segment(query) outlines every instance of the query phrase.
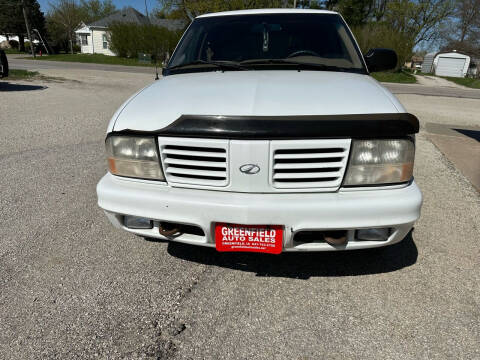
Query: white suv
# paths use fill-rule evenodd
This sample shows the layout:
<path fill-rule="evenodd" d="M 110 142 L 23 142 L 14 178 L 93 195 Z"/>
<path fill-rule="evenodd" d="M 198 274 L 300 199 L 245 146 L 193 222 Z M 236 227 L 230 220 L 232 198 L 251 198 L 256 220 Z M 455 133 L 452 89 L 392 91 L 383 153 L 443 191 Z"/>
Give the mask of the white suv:
<path fill-rule="evenodd" d="M 386 49 L 373 49 L 363 57 L 347 25 L 338 13 L 326 11 L 281 9 L 226 12 L 200 16 L 193 21 L 183 36 L 163 73 L 163 78 L 132 96 L 114 115 L 108 127 L 106 142 L 109 171 L 97 185 L 98 203 L 115 226 L 138 235 L 212 247 L 220 251 L 242 251 L 261 252 L 346 250 L 384 246 L 403 240 L 421 213 L 422 195 L 413 178 L 415 144 L 414 135 L 419 129 L 418 119 L 407 112 L 393 95 L 368 75 L 370 71 L 395 67 L 397 59 L 394 52 Z"/>

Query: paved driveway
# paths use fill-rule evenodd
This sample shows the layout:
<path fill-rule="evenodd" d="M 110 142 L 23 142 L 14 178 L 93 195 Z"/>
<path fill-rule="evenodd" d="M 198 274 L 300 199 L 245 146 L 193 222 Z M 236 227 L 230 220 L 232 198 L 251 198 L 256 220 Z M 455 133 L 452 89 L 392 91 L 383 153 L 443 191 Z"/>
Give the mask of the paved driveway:
<path fill-rule="evenodd" d="M 219 254 L 209 249 L 144 240 L 113 228 L 96 205 L 95 185 L 106 170 L 103 143 L 107 121 L 113 112 L 131 93 L 152 81 L 151 75 L 118 72 L 109 76 L 95 70 L 55 70 L 55 75 L 73 78 L 77 81 L 0 84 L 0 190 L 0 359 L 76 358 L 277 359 L 448 359 L 480 359 L 480 265 L 479 260 L 480 198 L 468 181 L 427 138 L 425 124 L 444 117 L 459 126 L 479 124 L 480 100 L 409 95 L 398 95 L 407 108 L 419 116 L 423 126 L 417 141 L 415 177 L 425 196 L 422 217 L 411 234 L 403 242 L 383 250 L 320 254 L 287 254 L 279 256 L 244 254 Z"/>
<path fill-rule="evenodd" d="M 419 84 L 423 86 L 440 87 L 447 87 L 459 89 L 468 89 L 467 87 L 457 84 L 453 82 L 440 77 L 435 76 L 421 75 L 415 75 L 415 77 L 418 83 Z"/>

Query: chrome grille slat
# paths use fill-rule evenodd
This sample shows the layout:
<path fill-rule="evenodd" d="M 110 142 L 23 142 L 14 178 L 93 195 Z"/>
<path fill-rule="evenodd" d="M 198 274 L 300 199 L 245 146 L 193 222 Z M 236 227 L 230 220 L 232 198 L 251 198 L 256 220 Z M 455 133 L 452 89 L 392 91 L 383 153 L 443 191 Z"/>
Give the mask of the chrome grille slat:
<path fill-rule="evenodd" d="M 303 179 L 320 178 L 318 179 L 325 178 L 333 178 L 331 177 L 338 178 L 341 174 L 340 170 L 335 172 L 305 172 L 283 173 L 276 173 L 274 176 L 274 180 L 287 179 Z"/>
<path fill-rule="evenodd" d="M 188 169 L 169 166 L 166 171 L 168 173 L 175 174 L 179 174 L 192 175 L 192 177 L 195 177 L 195 175 L 204 176 L 208 176 L 215 177 L 224 178 L 226 177 L 225 170 L 213 171 L 203 170 L 199 170 L 187 168 Z"/>
<path fill-rule="evenodd" d="M 271 146 L 271 180 L 274 187 L 278 189 L 316 189 L 324 191 L 335 191 L 341 184 L 344 175 L 350 147 L 351 139 L 320 139 L 318 140 L 292 141 L 272 141 Z"/>
<path fill-rule="evenodd" d="M 336 152 L 334 153 L 311 153 L 289 154 L 276 154 L 275 158 L 278 159 L 307 159 L 328 158 L 332 158 L 345 156 L 345 152 Z"/>
<path fill-rule="evenodd" d="M 224 153 L 214 152 L 203 151 L 199 150 L 199 151 L 186 150 L 182 150 L 166 148 L 164 151 L 165 154 L 182 155 L 190 156 L 209 157 L 216 158 L 216 157 L 220 158 L 224 158 Z"/>
<path fill-rule="evenodd" d="M 227 164 L 226 162 L 221 162 L 201 161 L 189 160 L 170 158 L 166 157 L 165 163 L 173 165 L 190 165 L 200 167 L 211 167 L 226 168 Z"/>
<path fill-rule="evenodd" d="M 229 183 L 228 140 L 197 139 L 185 138 L 159 138 L 160 151 L 165 175 L 168 182 L 172 184 L 207 187 L 224 187 Z"/>
<path fill-rule="evenodd" d="M 336 163 L 327 162 L 325 163 L 276 163 L 273 168 L 276 170 L 289 169 L 306 169 L 325 168 L 331 168 L 340 167 L 341 162 L 338 162 L 339 166 L 335 166 Z"/>

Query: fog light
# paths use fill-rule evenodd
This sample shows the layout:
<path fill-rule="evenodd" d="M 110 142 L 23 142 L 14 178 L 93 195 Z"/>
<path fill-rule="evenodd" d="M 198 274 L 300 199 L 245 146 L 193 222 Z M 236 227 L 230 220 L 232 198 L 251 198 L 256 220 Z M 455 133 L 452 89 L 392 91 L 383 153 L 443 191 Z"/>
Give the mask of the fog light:
<path fill-rule="evenodd" d="M 373 228 L 369 229 L 365 229 L 357 230 L 356 235 L 356 239 L 358 240 L 369 241 L 384 241 L 388 239 L 390 233 L 390 229 L 388 228 Z"/>
<path fill-rule="evenodd" d="M 153 221 L 149 219 L 141 217 L 131 216 L 125 216 L 124 219 L 124 224 L 127 228 L 134 229 L 152 229 L 153 227 Z"/>

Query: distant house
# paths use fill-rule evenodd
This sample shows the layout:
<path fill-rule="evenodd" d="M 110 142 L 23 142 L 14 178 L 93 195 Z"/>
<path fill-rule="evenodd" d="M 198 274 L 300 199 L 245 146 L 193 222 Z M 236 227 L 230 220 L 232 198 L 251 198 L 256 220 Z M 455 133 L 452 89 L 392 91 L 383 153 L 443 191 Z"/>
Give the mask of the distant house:
<path fill-rule="evenodd" d="M 420 69 L 423 62 L 423 57 L 417 56 L 412 56 L 412 58 L 408 61 L 405 62 L 404 66 L 408 68 L 415 69 Z"/>
<path fill-rule="evenodd" d="M 186 24 L 183 20 L 160 19 L 153 17 L 148 18 L 144 15 L 131 7 L 128 7 L 115 12 L 104 18 L 89 24 L 82 23 L 76 32 L 78 43 L 81 49 L 81 53 L 92 54 L 102 54 L 112 56 L 116 55 L 110 48 L 110 44 L 108 28 L 113 23 L 132 23 L 140 25 L 147 24 L 152 24 L 167 28 L 170 30 L 180 30 L 184 28 Z"/>

